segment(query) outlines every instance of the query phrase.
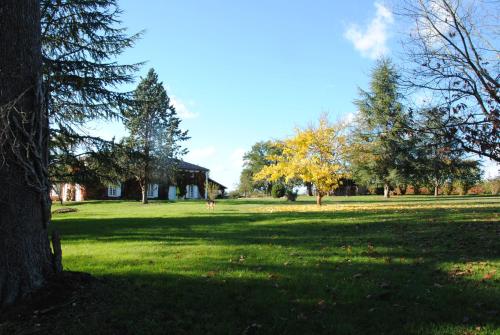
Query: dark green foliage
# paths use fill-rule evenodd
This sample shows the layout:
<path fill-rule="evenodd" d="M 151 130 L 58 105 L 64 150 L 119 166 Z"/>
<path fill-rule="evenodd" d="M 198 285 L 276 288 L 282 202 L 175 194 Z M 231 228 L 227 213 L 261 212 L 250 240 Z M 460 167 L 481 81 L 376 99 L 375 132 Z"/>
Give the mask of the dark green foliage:
<path fill-rule="evenodd" d="M 43 82 L 51 129 L 50 152 L 50 173 L 52 180 L 61 181 L 72 179 L 78 182 L 79 177 L 72 174 L 81 157 L 100 156 L 95 159 L 103 159 L 103 151 L 111 152 L 112 143 L 108 143 L 99 138 L 88 136 L 87 122 L 97 120 L 121 119 L 121 111 L 130 103 L 130 94 L 118 91 L 117 86 L 134 81 L 133 76 L 140 64 L 125 65 L 117 63 L 116 58 L 134 44 L 141 34 L 127 35 L 119 19 L 121 12 L 115 0 L 41 0 L 41 20 L 43 63 Z M 112 165 L 102 171 L 112 171 Z M 112 158 L 108 157 L 106 161 L 111 162 Z"/>
<path fill-rule="evenodd" d="M 238 193 L 240 193 L 246 196 L 250 195 L 255 189 L 254 184 L 255 186 L 255 182 L 253 180 L 253 174 L 250 168 L 246 167 L 247 168 L 243 168 L 240 175 L 240 179 L 238 187 Z"/>
<path fill-rule="evenodd" d="M 121 12 L 115 0 L 42 0 L 42 45 L 44 60 L 44 81 L 52 124 L 79 125 L 97 118 L 120 118 L 120 112 L 118 108 L 128 101 L 128 95 L 115 90 L 118 85 L 133 82 L 133 75 L 140 64 L 122 65 L 114 60 L 126 49 L 133 46 L 140 34 L 130 36 L 125 33 L 125 28 L 121 28 L 119 17 Z"/>
<path fill-rule="evenodd" d="M 244 167 L 240 176 L 240 192 L 244 194 L 249 194 L 255 191 L 262 192 L 266 194 L 271 194 L 271 190 L 273 183 L 269 181 L 254 181 L 253 177 L 257 173 L 265 166 L 268 166 L 274 163 L 274 160 L 270 159 L 270 156 L 274 155 L 278 155 L 281 153 L 281 149 L 272 141 L 262 141 L 254 144 L 250 151 L 246 152 L 244 156 Z"/>
<path fill-rule="evenodd" d="M 480 181 L 481 172 L 478 162 L 464 157 L 466 153 L 460 142 L 455 135 L 445 125 L 451 112 L 449 107 L 436 107 L 434 108 L 422 109 L 418 113 L 413 126 L 417 130 L 414 134 L 414 146 L 412 150 L 415 154 L 415 158 L 413 162 L 413 173 L 411 178 L 413 183 L 424 185 L 433 190 L 437 196 L 441 187 L 444 193 L 452 193 L 453 189 L 457 189 L 460 193 L 465 193 L 474 185 Z"/>
<path fill-rule="evenodd" d="M 298 193 L 293 191 L 293 189 L 287 189 L 285 193 L 285 195 L 288 201 L 290 201 L 295 202 L 298 196 Z"/>
<path fill-rule="evenodd" d="M 351 158 L 352 169 L 356 180 L 367 185 L 379 185 L 385 187 L 387 197 L 389 189 L 406 184 L 406 171 L 410 162 L 409 151 L 410 144 L 405 130 L 408 118 L 400 101 L 401 97 L 398 86 L 399 76 L 393 64 L 389 59 L 383 59 L 378 62 L 371 74 L 370 91 L 359 90 L 360 98 L 354 101 L 360 112 L 357 127 L 351 140 L 355 145 Z"/>
<path fill-rule="evenodd" d="M 276 183 L 272 185 L 271 194 L 272 197 L 275 198 L 280 198 L 284 196 L 285 196 L 286 190 L 286 186 L 280 183 Z"/>
<path fill-rule="evenodd" d="M 174 107 L 171 103 L 167 93 L 154 70 L 150 69 L 146 77 L 142 79 L 134 93 L 134 102 L 124 113 L 124 123 L 130 135 L 124 138 L 121 143 L 123 156 L 122 160 L 127 172 L 124 177 L 137 179 L 143 194 L 143 202 L 147 202 L 146 193 L 148 183 L 153 180 L 164 179 L 172 175 L 175 168 L 176 158 L 186 153 L 186 149 L 183 149 L 180 143 L 188 139 L 187 132 L 180 129 L 181 121 L 178 117 Z"/>
<path fill-rule="evenodd" d="M 471 188 L 479 183 L 481 179 L 481 170 L 478 162 L 473 160 L 465 160 L 460 162 L 456 168 L 453 178 L 455 185 L 458 190 L 459 194 L 464 195 L 468 192 Z"/>

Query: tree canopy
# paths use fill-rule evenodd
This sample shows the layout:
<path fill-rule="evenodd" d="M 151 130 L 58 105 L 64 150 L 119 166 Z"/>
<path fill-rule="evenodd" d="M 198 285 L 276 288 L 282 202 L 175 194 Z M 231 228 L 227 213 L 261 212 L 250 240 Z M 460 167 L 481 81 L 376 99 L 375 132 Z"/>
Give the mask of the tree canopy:
<path fill-rule="evenodd" d="M 273 182 L 266 180 L 255 180 L 254 177 L 264 166 L 268 166 L 276 162 L 269 157 L 274 157 L 281 154 L 281 146 L 275 141 L 267 140 L 269 141 L 260 141 L 254 144 L 249 151 L 244 154 L 243 158 L 244 162 L 243 169 L 240 175 L 240 190 L 244 193 L 250 193 L 256 190 L 270 194 L 272 188 Z"/>
<path fill-rule="evenodd" d="M 498 13 L 500 8 L 496 1 L 422 0 L 417 1 L 409 0 L 402 3 L 400 12 L 408 19 L 412 28 L 403 44 L 405 51 L 404 59 L 407 69 L 404 78 L 405 86 L 411 88 L 414 93 L 427 96 L 434 106 L 444 106 L 448 107 L 444 128 L 455 136 L 461 148 L 469 152 L 488 157 L 498 162 L 500 161 L 500 97 L 499 93 L 500 87 L 499 78 L 500 60 L 498 46 Z"/>
<path fill-rule="evenodd" d="M 352 147 L 350 158 L 351 166 L 357 179 L 367 184 L 384 185 L 384 196 L 389 198 L 389 190 L 396 185 L 398 180 L 402 180 L 402 173 L 408 163 L 408 156 L 406 130 L 406 126 L 408 119 L 406 113 L 404 112 L 398 85 L 399 76 L 392 62 L 388 59 L 380 59 L 372 71 L 369 91 L 359 90 L 360 98 L 354 101 L 359 110 L 359 116 L 357 120 L 355 129 L 350 139 L 350 143 Z"/>
<path fill-rule="evenodd" d="M 132 82 L 141 63 L 127 65 L 118 63 L 117 58 L 127 49 L 133 46 L 141 34 L 128 35 L 120 20 L 121 11 L 116 0 L 41 0 L 41 37 L 43 61 L 43 82 L 45 97 L 45 105 L 48 110 L 50 129 L 50 173 L 52 181 L 63 181 L 70 180 L 82 182 L 81 177 L 90 173 L 97 177 L 106 177 L 104 172 L 110 168 L 99 171 L 91 171 L 91 166 L 82 162 L 81 157 L 85 156 L 88 161 L 95 155 L 95 161 L 104 164 L 106 160 L 104 153 L 112 151 L 112 143 L 92 135 L 87 126 L 90 120 L 121 120 L 121 113 L 131 102 L 131 93 L 119 91 L 120 85 Z"/>
<path fill-rule="evenodd" d="M 348 176 L 347 169 L 344 158 L 347 149 L 345 136 L 343 133 L 343 128 L 340 124 L 334 125 L 330 124 L 326 116 L 322 116 L 317 126 L 310 126 L 305 129 L 297 129 L 294 137 L 285 140 L 279 143 L 281 150 L 281 155 L 270 155 L 268 158 L 276 163 L 264 167 L 253 177 L 257 180 L 268 180 L 275 181 L 284 178 L 286 182 L 298 179 L 304 182 L 311 182 L 316 189 L 317 195 L 317 204 L 321 205 L 322 197 L 326 195 L 335 188 L 339 186 L 340 180 Z"/>
<path fill-rule="evenodd" d="M 121 144 L 125 150 L 124 163 L 129 177 L 136 179 L 141 189 L 143 203 L 147 203 L 146 191 L 149 183 L 152 179 L 167 175 L 175 168 L 175 158 L 186 153 L 186 149 L 182 148 L 181 143 L 189 138 L 186 131 L 180 129 L 181 120 L 177 115 L 176 111 L 170 100 L 164 87 L 154 69 L 150 69 L 146 77 L 142 78 L 134 93 L 134 102 L 131 107 L 124 112 L 124 123 L 130 135 L 122 140 Z"/>

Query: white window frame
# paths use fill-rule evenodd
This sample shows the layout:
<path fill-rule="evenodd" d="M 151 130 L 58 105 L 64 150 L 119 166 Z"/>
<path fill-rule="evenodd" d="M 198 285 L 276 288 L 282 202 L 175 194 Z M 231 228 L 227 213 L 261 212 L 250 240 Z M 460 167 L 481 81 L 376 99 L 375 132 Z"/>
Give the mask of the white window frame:
<path fill-rule="evenodd" d="M 147 193 L 147 197 L 150 198 L 158 198 L 158 194 L 159 186 L 158 184 L 148 184 Z"/>
<path fill-rule="evenodd" d="M 189 184 L 188 186 L 187 184 L 187 188 L 186 197 L 189 199 L 195 199 L 199 197 L 199 189 L 197 185 L 193 184 Z M 195 195 L 195 190 L 197 191 Z"/>
<path fill-rule="evenodd" d="M 121 196 L 121 184 L 116 184 L 118 185 L 108 185 L 107 196 L 113 198 L 117 198 Z"/>

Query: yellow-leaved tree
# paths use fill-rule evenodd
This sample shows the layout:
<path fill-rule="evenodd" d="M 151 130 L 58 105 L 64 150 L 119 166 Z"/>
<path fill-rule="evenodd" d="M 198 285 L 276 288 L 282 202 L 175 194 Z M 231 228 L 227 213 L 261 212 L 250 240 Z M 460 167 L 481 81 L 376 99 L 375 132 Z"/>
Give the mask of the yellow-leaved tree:
<path fill-rule="evenodd" d="M 310 182 L 315 186 L 317 195 L 317 204 L 321 205 L 323 197 L 341 184 L 341 180 L 348 177 L 348 172 L 346 167 L 344 158 L 347 148 L 345 135 L 343 134 L 344 126 L 341 124 L 331 124 L 325 114 L 319 120 L 318 126 L 311 126 L 305 129 L 297 129 L 294 137 L 285 140 L 277 143 L 282 148 L 282 154 L 270 157 L 269 159 L 276 162 L 275 164 L 263 167 L 253 178 L 259 180 L 277 181 L 284 178 L 286 182 L 293 180 L 300 179 L 303 183 Z"/>

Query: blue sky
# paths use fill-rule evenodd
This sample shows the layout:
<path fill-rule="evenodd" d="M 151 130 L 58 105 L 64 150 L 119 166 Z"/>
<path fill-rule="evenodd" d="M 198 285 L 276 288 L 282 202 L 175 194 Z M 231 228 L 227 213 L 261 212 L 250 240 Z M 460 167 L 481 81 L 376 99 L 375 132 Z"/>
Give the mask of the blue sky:
<path fill-rule="evenodd" d="M 151 0 L 147 1 L 123 0 L 118 3 L 124 11 L 122 19 L 129 32 L 145 31 L 144 36 L 133 49 L 127 50 L 120 60 L 124 63 L 147 61 L 139 76 L 143 76 L 151 66 L 157 71 L 183 120 L 182 127 L 189 130 L 191 138 L 185 145 L 190 151 L 185 160 L 210 168 L 213 178 L 232 189 L 238 182 L 242 161 L 242 154 L 258 141 L 285 137 L 292 134 L 294 129 L 316 120 L 321 113 L 328 112 L 332 120 L 347 117 L 356 110 L 352 102 L 357 96 L 357 87 L 367 87 L 371 69 L 377 56 L 395 54 L 399 45 L 394 32 L 397 22 L 389 7 L 380 2 L 366 1 L 341 1 L 269 0 L 239 1 Z M 117 124 L 100 124 L 93 125 L 95 134 L 108 138 L 123 136 L 124 130 Z"/>

